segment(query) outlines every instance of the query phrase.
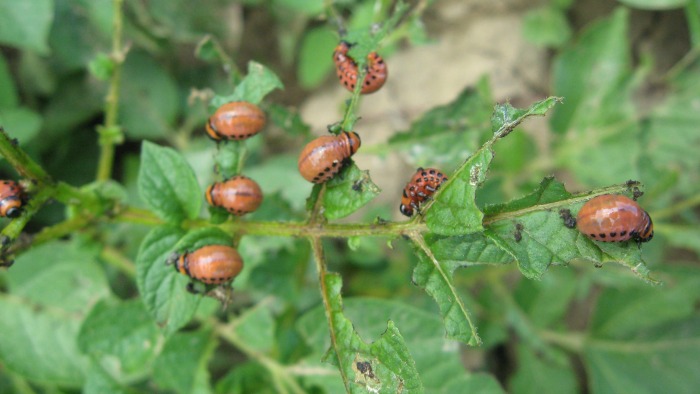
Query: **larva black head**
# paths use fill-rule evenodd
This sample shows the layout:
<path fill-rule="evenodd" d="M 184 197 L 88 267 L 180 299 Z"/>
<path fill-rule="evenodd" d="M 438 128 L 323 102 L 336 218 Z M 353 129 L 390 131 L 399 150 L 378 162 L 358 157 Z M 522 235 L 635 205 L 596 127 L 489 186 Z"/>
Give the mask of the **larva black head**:
<path fill-rule="evenodd" d="M 10 207 L 6 212 L 6 216 L 9 218 L 15 218 L 19 217 L 22 213 L 22 211 L 23 211 L 21 207 Z"/>
<path fill-rule="evenodd" d="M 413 209 L 410 205 L 400 204 L 400 212 L 404 215 L 408 217 L 411 217 L 413 214 Z"/>

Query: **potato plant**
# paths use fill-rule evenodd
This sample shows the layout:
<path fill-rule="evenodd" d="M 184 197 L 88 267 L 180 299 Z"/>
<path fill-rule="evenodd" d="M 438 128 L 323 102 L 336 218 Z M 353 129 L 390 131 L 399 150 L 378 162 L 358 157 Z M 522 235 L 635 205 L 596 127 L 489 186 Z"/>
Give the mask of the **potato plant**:
<path fill-rule="evenodd" d="M 3 220 L 0 276 L 0 391 L 17 393 L 460 393 L 461 392 L 691 392 L 698 387 L 700 15 L 695 2 L 628 0 L 576 31 L 566 13 L 576 11 L 571 1 L 552 1 L 523 14 L 523 36 L 551 51 L 551 84 L 541 97 L 526 103 L 495 99 L 488 75 L 465 87 L 450 101 L 418 114 L 406 129 L 372 145 L 364 138 L 357 154 L 398 155 L 412 167 L 439 168 L 448 177 L 408 218 L 399 215 L 400 190 L 381 190 L 361 160 L 348 154 L 335 177 L 312 185 L 299 174 L 296 160 L 304 145 L 318 136 L 353 132 L 368 137 L 369 119 L 364 119 L 361 104 L 377 100 L 390 87 L 342 89 L 334 75 L 333 50 L 341 40 L 350 43 L 340 82 L 369 79 L 381 54 L 390 85 L 400 43 L 427 45 L 430 35 L 422 21 L 439 5 L 426 2 L 204 2 L 38 0 L 19 5 L 0 0 L 0 153 L 4 178 L 18 181 L 26 194 L 21 215 Z M 589 199 L 610 193 L 634 198 L 649 213 L 655 228 L 650 242 L 603 242 L 586 237 L 569 222 Z M 689 50 L 661 75 L 646 51 L 633 60 L 632 9 L 683 8 L 689 29 Z M 237 248 L 244 266 L 231 282 L 207 284 L 178 272 L 177 256 L 216 244 Z M 208 120 L 222 104 L 245 102 L 259 107 L 268 119 L 263 131 L 244 139 L 207 138 Z M 243 216 L 207 204 L 207 186 L 241 174 L 255 181 L 265 195 L 260 206 Z M 344 91 L 337 118 L 325 130 L 313 130 L 291 102 L 287 90 L 335 88 Z M 275 36 L 281 61 L 272 61 L 269 47 L 245 63 L 243 37 L 259 17 L 279 29 Z M 548 138 L 535 141 L 529 123 L 544 116 Z M 642 104 L 642 93 L 662 85 L 664 93 Z M 294 53 L 296 77 L 290 78 L 288 60 Z M 408 182 L 413 173 L 391 175 Z M 242 26 L 224 23 L 231 14 Z"/>

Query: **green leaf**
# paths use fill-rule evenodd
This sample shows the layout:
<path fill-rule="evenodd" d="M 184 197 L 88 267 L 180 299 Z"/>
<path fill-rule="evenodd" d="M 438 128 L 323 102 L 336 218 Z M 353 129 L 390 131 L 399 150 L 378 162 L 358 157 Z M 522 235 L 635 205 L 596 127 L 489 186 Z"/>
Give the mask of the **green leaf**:
<path fill-rule="evenodd" d="M 334 339 L 331 347 L 326 357 L 340 369 L 346 389 L 350 392 L 357 393 L 377 392 L 386 393 L 392 393 L 400 391 L 407 393 L 423 392 L 423 387 L 414 362 L 401 335 L 393 322 L 389 320 L 385 331 L 379 339 L 370 345 L 366 344 L 354 330 L 352 322 L 344 316 L 341 295 L 342 278 L 335 274 L 325 274 L 324 281 L 325 297 L 329 300 L 331 335 Z"/>
<path fill-rule="evenodd" d="M 589 334 L 583 341 L 582 350 L 592 392 L 623 393 L 694 392 L 700 383 L 700 377 L 695 373 L 700 347 L 700 317 L 695 306 L 700 298 L 700 286 L 698 271 L 694 266 L 666 271 L 670 278 L 666 280 L 667 286 L 656 288 L 644 287 L 625 292 L 613 289 L 604 292 L 599 295 Z"/>
<path fill-rule="evenodd" d="M 554 62 L 554 89 L 557 95 L 566 98 L 566 104 L 557 108 L 549 122 L 555 131 L 562 133 L 572 127 L 582 129 L 589 127 L 610 126 L 610 117 L 620 111 L 621 104 L 609 101 L 610 106 L 603 106 L 602 103 L 608 104 L 606 96 L 615 95 L 631 73 L 630 66 L 629 44 L 627 37 L 629 11 L 620 6 L 610 18 L 595 23 L 586 29 L 575 45 L 562 52 Z"/>
<path fill-rule="evenodd" d="M 353 213 L 368 203 L 382 191 L 373 183 L 369 176 L 369 172 L 361 170 L 353 163 L 344 168 L 332 179 L 326 183 L 326 189 L 323 195 L 323 215 L 329 220 L 345 217 Z"/>
<path fill-rule="evenodd" d="M 12 108 L 4 109 L 0 112 L 0 122 L 9 133 L 17 138 L 19 144 L 23 146 L 34 139 L 40 131 L 42 124 L 42 119 L 41 115 L 25 107 L 16 107 Z"/>
<path fill-rule="evenodd" d="M 91 74 L 98 79 L 105 81 L 109 79 L 112 75 L 116 66 L 114 60 L 108 55 L 104 53 L 98 53 L 90 62 L 88 66 Z"/>
<path fill-rule="evenodd" d="M 686 6 L 691 0 L 618 0 L 622 3 L 628 6 L 635 8 L 646 10 L 668 10 L 676 8 L 680 8 Z"/>
<path fill-rule="evenodd" d="M 75 243 L 54 241 L 33 248 L 19 256 L 15 264 L 6 276 L 8 286 L 12 294 L 36 305 L 47 308 L 54 308 L 75 313 L 87 313 L 90 307 L 111 293 L 103 270 L 96 262 L 96 251 L 82 247 Z"/>
<path fill-rule="evenodd" d="M 480 143 L 490 132 L 490 118 L 492 111 L 492 101 L 489 84 L 487 78 L 482 78 L 475 87 L 469 87 L 462 91 L 456 99 L 445 105 L 436 107 L 427 112 L 411 124 L 409 130 L 396 134 L 389 139 L 388 146 L 393 149 L 398 149 L 408 156 L 413 164 L 420 166 L 431 166 L 447 164 L 463 159 L 464 155 L 477 149 Z"/>
<path fill-rule="evenodd" d="M 424 236 L 426 242 L 435 257 L 447 270 L 451 272 L 460 267 L 464 267 L 482 264 L 508 264 L 514 261 L 513 257 L 482 233 L 477 233 L 459 236 L 448 237 L 429 233 Z"/>
<path fill-rule="evenodd" d="M 489 142 L 476 152 L 443 184 L 434 197 L 433 204 L 426 207 L 424 211 L 425 221 L 430 231 L 436 234 L 447 235 L 459 235 L 477 232 L 483 229 L 482 224 L 483 214 L 476 205 L 475 198 L 476 190 L 484 180 L 493 156 L 491 148 L 492 142 Z"/>
<path fill-rule="evenodd" d="M 700 115 L 694 107 L 694 102 L 700 90 L 700 67 L 693 67 L 680 74 L 672 81 L 669 94 L 662 104 L 654 108 L 642 135 L 645 159 L 652 167 L 661 171 L 680 174 L 677 190 L 685 196 L 697 195 L 697 186 L 700 182 L 700 175 L 696 169 L 700 167 L 700 158 L 695 153 L 700 143 L 700 137 L 697 132 L 697 125 L 700 120 Z M 652 186 L 662 187 L 665 195 L 667 188 L 663 186 L 668 176 L 655 177 L 651 176 L 644 176 L 645 182 Z M 669 203 L 664 201 L 659 205 L 664 206 Z"/>
<path fill-rule="evenodd" d="M 579 387 L 573 367 L 563 352 L 558 351 L 561 355 L 560 359 L 566 360 L 566 365 L 561 365 L 543 357 L 530 347 L 521 344 L 517 348 L 517 362 L 518 368 L 511 380 L 509 386 L 511 392 L 518 393 L 573 393 L 578 391 Z"/>
<path fill-rule="evenodd" d="M 256 180 L 266 195 L 269 194 L 279 193 L 291 206 L 294 211 L 303 211 L 305 206 L 305 201 L 312 189 L 313 185 L 303 179 L 299 173 L 297 165 L 298 154 L 282 154 L 265 160 L 258 166 L 246 168 L 246 175 Z"/>
<path fill-rule="evenodd" d="M 489 207 L 489 215 L 484 221 L 486 228 L 485 235 L 515 258 L 522 273 L 528 278 L 537 279 L 553 264 L 567 264 L 572 261 L 583 259 L 599 264 L 607 262 L 617 262 L 626 266 L 641 279 L 653 284 L 657 281 L 649 277 L 649 271 L 642 258 L 641 251 L 634 242 L 612 243 L 599 242 L 591 240 L 575 229 L 566 228 L 559 211 L 567 208 L 574 217 L 585 201 L 597 195 L 604 194 L 624 193 L 629 191 L 629 186 L 624 184 L 597 190 L 581 195 L 570 195 L 563 186 L 546 177 L 537 190 L 530 195 L 507 204 Z"/>
<path fill-rule="evenodd" d="M 47 55 L 49 51 L 48 42 L 49 31 L 53 20 L 53 1 L 49 0 L 38 0 L 22 2 L 18 2 L 10 0 L 0 0 L 0 42 L 24 49 L 35 51 L 42 55 Z"/>
<path fill-rule="evenodd" d="M 460 358 L 460 347 L 457 342 L 444 338 L 444 328 L 440 319 L 433 314 L 403 302 L 364 298 L 344 298 L 343 311 L 352 322 L 355 329 L 362 337 L 375 340 L 386 328 L 386 321 L 391 320 L 398 326 L 415 361 L 417 371 L 423 382 L 425 393 L 457 393 L 463 390 L 447 391 L 446 387 L 466 382 L 477 375 L 470 375 L 464 367 Z M 318 353 L 322 353 L 331 343 L 323 307 L 318 307 L 307 313 L 298 320 L 297 326 L 306 343 L 311 347 L 314 353 L 305 363 L 312 362 Z M 325 376 L 319 370 L 319 375 L 313 380 L 328 386 L 340 379 L 336 374 L 324 381 Z M 491 380 L 498 386 L 493 377 L 486 377 Z M 338 392 L 338 390 L 327 390 L 327 392 Z M 318 364 L 320 370 L 322 365 Z"/>
<path fill-rule="evenodd" d="M 322 83 L 326 78 L 328 73 L 333 67 L 333 60 L 331 54 L 338 41 L 336 33 L 329 26 L 325 25 L 320 27 L 310 29 L 305 34 L 302 40 L 298 55 L 299 59 L 297 70 L 298 81 L 301 86 L 306 89 L 311 89 L 316 87 Z M 325 57 L 318 56 L 325 53 L 330 55 Z"/>
<path fill-rule="evenodd" d="M 513 293 L 513 297 L 532 325 L 538 328 L 547 328 L 560 321 L 564 321 L 570 308 L 570 304 L 576 295 L 577 287 L 577 279 L 572 270 L 563 269 L 554 271 L 543 277 L 540 281 L 520 280 Z"/>
<path fill-rule="evenodd" d="M 204 227 L 195 229 L 189 232 L 178 241 L 174 248 L 174 249 L 178 254 L 187 251 L 192 251 L 208 245 L 232 245 L 232 240 L 231 235 L 216 227 Z"/>
<path fill-rule="evenodd" d="M 113 365 L 115 358 L 118 363 L 111 372 L 112 376 L 120 376 L 125 377 L 143 374 L 155 356 L 159 338 L 158 328 L 140 300 L 134 300 L 123 302 L 112 302 L 102 301 L 94 307 L 83 323 L 77 338 L 80 350 L 98 360 L 102 360 L 103 365 Z"/>
<path fill-rule="evenodd" d="M 494 136 L 466 160 L 464 164 L 453 174 L 449 178 L 434 195 L 433 200 L 424 210 L 426 223 L 431 232 L 442 235 L 459 235 L 477 232 L 483 229 L 482 222 L 483 214 L 476 205 L 475 198 L 476 190 L 484 181 L 493 156 L 492 146 L 495 141 L 508 135 L 523 121 L 530 116 L 542 116 L 557 103 L 562 101 L 557 97 L 550 97 L 535 103 L 526 109 L 518 109 L 513 107 L 508 103 L 495 106 L 491 119 L 491 126 Z"/>
<path fill-rule="evenodd" d="M 256 351 L 268 354 L 275 348 L 275 330 L 276 324 L 269 305 L 261 303 L 248 310 L 233 323 L 234 330 L 238 338 L 249 348 Z"/>
<path fill-rule="evenodd" d="M 86 381 L 84 386 L 82 389 L 84 394 L 132 394 L 136 392 L 121 385 L 104 370 L 101 366 L 97 365 L 93 362 L 88 371 Z"/>
<path fill-rule="evenodd" d="M 195 394 L 212 392 L 209 386 L 210 377 L 207 367 L 216 346 L 216 342 L 210 331 L 200 330 L 199 331 L 174 334 L 166 343 L 161 353 L 154 363 L 153 370 L 153 380 L 160 388 L 184 394 Z"/>
<path fill-rule="evenodd" d="M 478 335 L 476 326 L 472 321 L 470 314 L 459 294 L 453 282 L 453 274 L 458 265 L 449 263 L 445 264 L 437 260 L 424 240 L 418 236 L 412 238 L 419 260 L 413 272 L 413 282 L 425 290 L 437 302 L 445 327 L 447 337 L 458 340 L 473 346 L 480 345 L 481 341 Z"/>
<path fill-rule="evenodd" d="M 558 48 L 565 44 L 571 39 L 572 31 L 566 16 L 564 10 L 549 6 L 528 11 L 524 17 L 523 24 L 523 36 L 530 42 L 538 46 Z"/>
<path fill-rule="evenodd" d="M 257 362 L 245 362 L 236 364 L 235 368 L 231 368 L 226 376 L 216 381 L 215 393 L 220 394 L 243 394 L 247 393 L 266 394 L 275 394 L 279 392 L 275 390 L 275 382 L 273 382 L 270 371 Z M 342 386 L 338 389 L 342 390 Z"/>
<path fill-rule="evenodd" d="M 141 244 L 136 260 L 136 273 L 137 285 L 144 304 L 157 323 L 164 328 L 166 334 L 171 334 L 188 322 L 194 314 L 200 299 L 187 292 L 186 287 L 188 280 L 184 275 L 176 274 L 172 266 L 166 264 L 177 243 L 184 235 L 183 231 L 175 227 L 161 226 L 150 231 Z"/>
<path fill-rule="evenodd" d="M 81 355 L 76 344 L 76 337 L 83 317 L 62 309 L 42 309 L 13 296 L 3 295 L 0 299 L 0 359 L 4 367 L 27 380 L 43 385 L 79 389 L 85 381 L 84 372 L 88 366 L 87 358 Z M 58 296 L 56 303 L 61 300 Z"/>
<path fill-rule="evenodd" d="M 132 51 L 128 55 L 123 66 L 123 71 L 120 95 L 119 110 L 120 121 L 127 137 L 132 139 L 161 138 L 173 133 L 175 121 L 178 115 L 180 98 L 176 81 L 170 76 L 169 72 L 153 59 L 142 52 Z"/>
<path fill-rule="evenodd" d="M 534 103 L 529 108 L 523 109 L 515 108 L 509 103 L 501 104 L 497 104 L 494 109 L 491 119 L 491 128 L 497 138 L 502 138 L 506 136 L 510 133 L 521 123 L 528 117 L 533 116 L 543 116 L 553 107 L 558 103 L 562 103 L 563 99 L 559 97 L 550 97 Z"/>
<path fill-rule="evenodd" d="M 4 56 L 0 55 L 0 107 L 3 111 L 3 114 L 6 109 L 12 108 L 18 105 L 19 99 L 13 78 L 5 60 Z M 1 124 L 5 125 L 4 121 L 0 121 Z"/>
<path fill-rule="evenodd" d="M 142 147 L 141 158 L 141 165 L 138 178 L 138 185 L 139 193 L 143 201 L 163 219 L 172 222 L 178 222 L 186 218 L 193 219 L 198 216 L 201 206 L 203 195 L 193 171 L 185 159 L 177 152 L 170 148 L 162 147 L 144 140 Z"/>
<path fill-rule="evenodd" d="M 267 107 L 267 111 L 270 122 L 272 123 L 284 131 L 286 135 L 293 136 L 301 135 L 307 138 L 310 134 L 311 127 L 302 119 L 297 109 L 276 104 L 272 104 Z"/>
<path fill-rule="evenodd" d="M 324 4 L 322 0 L 274 0 L 273 2 L 275 6 L 285 7 L 294 11 L 302 13 L 308 16 L 314 16 L 320 14 L 324 9 Z"/>
<path fill-rule="evenodd" d="M 214 160 L 216 167 L 216 172 L 220 174 L 224 180 L 238 174 L 240 160 L 245 157 L 247 150 L 245 142 L 241 141 L 229 141 L 218 145 L 216 152 L 214 154 Z"/>
<path fill-rule="evenodd" d="M 664 273 L 668 279 L 663 287 L 656 287 L 640 286 L 624 289 L 618 289 L 610 288 L 601 294 L 589 327 L 590 334 L 600 339 L 626 338 L 636 335 L 641 328 L 648 327 L 685 318 L 692 315 L 695 310 L 695 306 L 700 298 L 700 272 L 695 268 L 684 268 Z"/>
<path fill-rule="evenodd" d="M 237 85 L 233 93 L 228 96 L 217 96 L 212 99 L 210 106 L 217 108 L 226 103 L 236 101 L 246 101 L 255 104 L 259 104 L 267 94 L 276 89 L 283 89 L 284 86 L 278 77 L 272 71 L 261 64 L 250 60 L 248 67 L 248 73 L 244 79 Z"/>

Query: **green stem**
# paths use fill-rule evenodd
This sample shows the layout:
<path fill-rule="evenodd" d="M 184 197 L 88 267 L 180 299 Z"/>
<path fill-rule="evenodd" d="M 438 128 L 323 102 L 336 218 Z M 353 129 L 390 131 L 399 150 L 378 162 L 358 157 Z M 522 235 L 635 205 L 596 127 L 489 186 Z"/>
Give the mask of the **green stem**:
<path fill-rule="evenodd" d="M 115 148 L 115 144 L 122 141 L 123 137 L 118 125 L 118 107 L 122 65 L 124 62 L 125 52 L 122 47 L 123 13 L 123 0 L 112 0 L 113 12 L 112 59 L 114 63 L 114 69 L 112 74 L 108 93 L 105 100 L 106 104 L 105 113 L 105 124 L 97 130 L 100 135 L 99 141 L 101 149 L 97 173 L 96 177 L 98 181 L 105 181 L 111 178 L 112 169 L 114 161 Z"/>
<path fill-rule="evenodd" d="M 327 266 L 320 237 L 309 237 L 309 241 L 311 245 L 317 270 L 321 295 L 330 335 L 331 345 L 338 363 L 338 369 L 340 373 L 347 392 L 350 393 L 351 391 L 348 378 L 343 367 L 343 361 L 341 358 L 341 351 L 339 351 L 340 346 L 336 334 L 337 330 L 333 316 L 333 310 L 326 281 L 327 271 Z"/>
<path fill-rule="evenodd" d="M 0 127 L 0 153 L 8 162 L 22 177 L 30 179 L 41 185 L 53 183 L 50 177 L 42 167 L 28 156 L 25 152 L 18 147 L 16 141 L 10 138 L 2 127 Z"/>
<path fill-rule="evenodd" d="M 122 253 L 115 249 L 110 247 L 105 247 L 100 254 L 100 258 L 116 268 L 121 272 L 131 278 L 135 278 L 136 271 L 134 263 L 123 255 Z"/>
<path fill-rule="evenodd" d="M 33 195 L 28 204 L 26 204 L 22 213 L 18 218 L 12 220 L 1 232 L 2 238 L 6 240 L 13 241 L 19 237 L 19 235 L 26 225 L 27 223 L 49 198 L 53 196 L 55 190 L 51 187 L 47 187 L 42 189 L 41 189 L 34 195 Z"/>
<path fill-rule="evenodd" d="M 291 392 L 297 394 L 302 394 L 306 392 L 303 389 L 292 375 L 287 371 L 286 367 L 280 364 L 275 360 L 260 352 L 248 346 L 246 342 L 237 335 L 231 324 L 224 325 L 216 321 L 211 321 L 217 334 L 222 338 L 246 354 L 247 357 L 256 361 L 265 367 L 271 374 L 276 387 L 277 392 L 286 393 Z"/>
<path fill-rule="evenodd" d="M 578 333 L 563 333 L 547 330 L 539 330 L 539 335 L 544 341 L 558 346 L 573 353 L 579 354 L 584 350 L 585 340 L 584 334 Z"/>
<path fill-rule="evenodd" d="M 650 215 L 654 220 L 658 220 L 667 218 L 675 215 L 683 211 L 696 206 L 700 204 L 700 193 L 687 199 L 670 206 L 666 208 L 660 210 L 654 211 Z"/>

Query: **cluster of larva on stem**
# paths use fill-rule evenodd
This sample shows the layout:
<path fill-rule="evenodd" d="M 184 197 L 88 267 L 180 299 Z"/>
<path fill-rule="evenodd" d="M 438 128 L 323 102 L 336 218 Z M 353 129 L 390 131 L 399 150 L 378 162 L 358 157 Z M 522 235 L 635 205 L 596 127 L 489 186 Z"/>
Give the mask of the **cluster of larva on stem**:
<path fill-rule="evenodd" d="M 190 251 L 175 253 L 166 262 L 172 264 L 177 271 L 207 285 L 222 285 L 230 283 L 243 269 L 243 261 L 239 253 L 233 246 L 212 244 Z M 258 134 L 266 124 L 266 115 L 257 105 L 244 101 L 236 101 L 222 104 L 210 118 L 206 125 L 206 133 L 215 141 L 243 140 Z M 251 178 L 241 175 L 236 175 L 225 180 L 211 184 L 206 190 L 205 198 L 210 206 L 222 208 L 237 217 L 256 211 L 263 201 L 263 194 L 259 185 Z M 192 281 L 187 289 L 195 293 Z"/>

